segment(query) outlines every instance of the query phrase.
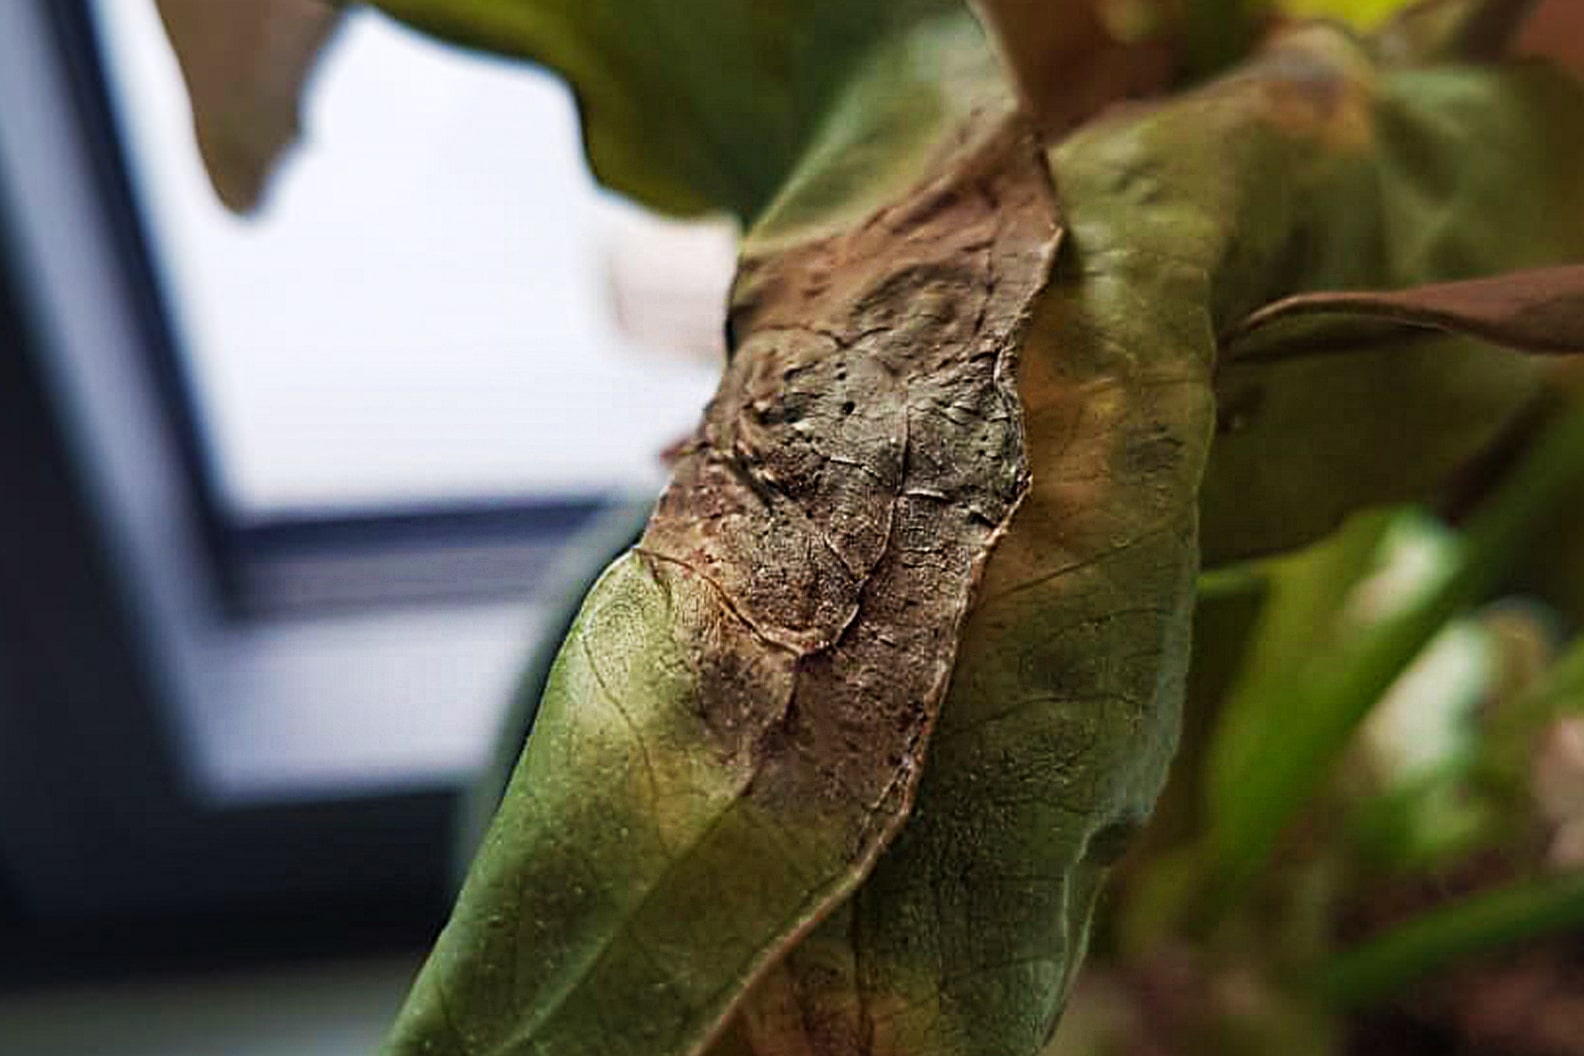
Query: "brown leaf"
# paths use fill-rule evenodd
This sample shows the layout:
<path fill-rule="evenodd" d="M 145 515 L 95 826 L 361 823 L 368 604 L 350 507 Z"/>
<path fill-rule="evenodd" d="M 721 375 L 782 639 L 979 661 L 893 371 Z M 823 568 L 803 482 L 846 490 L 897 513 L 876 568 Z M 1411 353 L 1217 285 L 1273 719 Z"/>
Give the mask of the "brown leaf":
<path fill-rule="evenodd" d="M 1497 345 L 1529 352 L 1563 354 L 1584 352 L 1584 264 L 1523 270 L 1487 278 L 1431 284 L 1393 291 L 1342 291 L 1296 294 L 1257 310 L 1223 336 L 1222 343 L 1229 358 L 1241 360 L 1285 359 L 1337 350 L 1355 351 L 1372 343 L 1402 339 L 1404 328 L 1441 331 L 1479 338 Z"/>
<path fill-rule="evenodd" d="M 806 825 L 834 825 L 861 859 L 877 854 L 906 814 L 957 648 L 958 633 L 983 564 L 1028 486 L 1019 404 L 1011 376 L 1014 341 L 1049 270 L 1057 229 L 1043 169 L 1025 127 L 1014 123 L 978 130 L 972 145 L 941 160 L 912 197 L 849 232 L 789 250 L 745 257 L 732 301 L 731 330 L 739 338 L 721 387 L 636 551 L 667 576 L 710 585 L 721 610 L 752 627 L 753 641 L 725 646 L 700 633 L 701 708 L 719 724 L 721 738 L 755 757 L 757 776 L 747 799 L 769 811 L 807 812 Z M 732 722 L 743 701 L 759 701 L 776 712 L 762 721 Z"/>
<path fill-rule="evenodd" d="M 910 187 L 868 212 L 748 240 L 730 308 L 731 357 L 717 394 L 685 451 L 640 543 L 595 586 L 554 672 L 522 765 L 452 917 L 394 1032 L 389 1053 L 540 1051 L 661 1056 L 741 1043 L 726 1016 L 753 983 L 860 884 L 909 814 L 968 612 L 986 561 L 1028 488 L 1028 460 L 1013 367 L 1033 301 L 1049 277 L 1058 236 L 1053 195 L 1033 131 L 996 81 L 990 101 L 940 125 Z M 1000 76 L 965 14 L 953 44 L 974 79 Z"/>
<path fill-rule="evenodd" d="M 242 214 L 256 208 L 275 160 L 298 136 L 300 99 L 305 82 L 342 12 L 321 0 L 158 0 L 159 13 L 177 56 L 192 102 L 197 142 L 215 191 L 227 207 Z"/>

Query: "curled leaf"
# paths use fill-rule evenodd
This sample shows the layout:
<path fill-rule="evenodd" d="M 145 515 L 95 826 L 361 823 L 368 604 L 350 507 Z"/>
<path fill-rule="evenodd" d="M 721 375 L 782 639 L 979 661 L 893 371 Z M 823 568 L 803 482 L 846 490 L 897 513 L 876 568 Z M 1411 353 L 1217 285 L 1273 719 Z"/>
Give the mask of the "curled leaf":
<path fill-rule="evenodd" d="M 1149 286 L 1128 273 L 1121 229 L 1098 226 L 1111 215 L 1108 198 L 1070 195 L 1065 222 L 1085 222 L 1089 250 L 1116 249 L 1116 270 L 1097 275 L 1059 264 L 1020 346 L 1018 379 L 1032 480 L 1007 533 L 991 555 L 980 595 L 970 612 L 913 814 L 861 889 L 770 970 L 744 1004 L 742 1034 L 756 1054 L 795 1052 L 892 1056 L 1036 1053 L 1053 1029 L 1087 942 L 1090 917 L 1102 880 L 1140 826 L 1160 789 L 1176 739 L 1196 567 L 1194 493 L 1203 466 L 1211 419 L 1208 340 L 1178 325 L 1203 307 L 1148 298 Z M 1112 343 L 1099 328 L 1125 319 Z M 1074 184 L 1097 176 L 1073 163 Z"/>
<path fill-rule="evenodd" d="M 452 918 L 396 1026 L 390 1052 L 694 1053 L 720 1035 L 746 987 L 853 890 L 906 818 L 957 649 L 958 633 L 988 554 L 1028 485 L 1021 417 L 1012 381 L 1018 337 L 1048 272 L 1057 234 L 1048 182 L 1033 141 L 1002 95 L 1001 111 L 937 131 L 938 150 L 907 194 L 839 231 L 817 224 L 805 240 L 748 250 L 732 301 L 733 355 L 720 389 L 639 544 L 594 589 L 554 671 L 534 736 Z M 958 25 L 960 44 L 988 57 L 972 28 Z"/>
<path fill-rule="evenodd" d="M 556 667 L 538 727 L 456 911 L 398 1023 L 390 1051 L 909 1056 L 1032 1055 L 1051 1032 L 1084 945 L 1095 891 L 1165 780 L 1183 691 L 1200 516 L 1222 533 L 1254 522 L 1253 537 L 1315 529 L 1309 512 L 1288 523 L 1265 477 L 1242 491 L 1199 492 L 1218 473 L 1212 448 L 1215 336 L 1262 305 L 1311 288 L 1407 285 L 1565 258 L 1579 232 L 1551 228 L 1581 148 L 1546 138 L 1584 113 L 1576 89 L 1534 70 L 1382 73 L 1361 43 L 1332 28 L 1284 33 L 1251 65 L 1189 96 L 1102 116 L 1039 156 L 980 37 L 962 16 L 923 23 L 869 55 L 748 235 L 729 320 L 734 352 L 721 388 L 640 545 L 595 587 Z M 1414 224 L 1479 135 L 1534 163 L 1545 198 L 1521 216 L 1426 228 Z M 1477 392 L 1493 428 L 1531 395 L 1531 377 Z M 1445 358 L 1410 359 L 1416 406 L 1448 392 Z M 1463 175 L 1459 206 L 1476 211 L 1507 185 L 1502 168 Z M 1354 409 L 1362 422 L 1392 418 L 1366 389 Z M 1508 374 L 1509 360 L 1475 348 L 1478 366 Z M 1339 456 L 1323 446 L 1310 458 L 1334 472 Z M 1227 368 L 1273 372 L 1291 364 L 1245 363 Z M 1462 428 L 1431 415 L 1430 433 Z"/>
<path fill-rule="evenodd" d="M 1228 358 L 1250 360 L 1296 357 L 1332 350 L 1356 350 L 1376 344 L 1401 348 L 1408 330 L 1436 330 L 1476 337 L 1499 346 L 1537 353 L 1584 353 L 1584 264 L 1518 271 L 1492 277 L 1385 291 L 1353 290 L 1298 294 L 1275 302 L 1251 314 L 1221 340 Z"/>
<path fill-rule="evenodd" d="M 1584 104 L 1576 85 L 1540 69 L 1400 68 L 1336 27 L 1293 27 L 1229 76 L 1181 97 L 1106 111 L 1042 150 L 979 29 L 954 0 L 644 3 L 635 0 L 381 0 L 388 13 L 458 43 L 556 66 L 579 93 L 591 161 L 606 184 L 666 211 L 727 210 L 751 221 L 728 320 L 733 353 L 720 387 L 639 544 L 595 585 L 554 667 L 536 728 L 454 912 L 391 1035 L 391 1054 L 1032 1056 L 1050 1035 L 1083 949 L 1098 885 L 1152 805 L 1176 742 L 1200 542 L 1211 562 L 1314 537 L 1358 505 L 1420 494 L 1503 430 L 1535 394 L 1535 375 L 1488 347 L 1437 338 L 1384 352 L 1368 340 L 1326 357 L 1218 356 L 1217 335 L 1267 335 L 1319 290 L 1417 289 L 1414 320 L 1449 320 L 1443 283 L 1578 260 L 1583 240 Z M 988 4 L 1047 136 L 1135 83 L 1126 34 L 1069 85 L 1039 79 L 1039 65 L 1107 29 L 1094 7 L 1041 10 L 1009 1 Z M 1553 324 L 1556 300 L 1509 297 L 1479 310 L 1528 336 Z"/>

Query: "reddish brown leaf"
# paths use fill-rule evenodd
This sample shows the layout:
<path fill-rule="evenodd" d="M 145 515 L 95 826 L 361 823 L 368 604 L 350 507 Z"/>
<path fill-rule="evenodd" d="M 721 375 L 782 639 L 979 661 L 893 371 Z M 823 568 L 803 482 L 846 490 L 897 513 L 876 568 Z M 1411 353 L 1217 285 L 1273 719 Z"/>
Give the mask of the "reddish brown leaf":
<path fill-rule="evenodd" d="M 1533 353 L 1564 354 L 1584 352 L 1584 265 L 1523 270 L 1488 278 L 1433 284 L 1392 291 L 1337 291 L 1301 294 L 1285 298 L 1256 311 L 1223 336 L 1222 343 L 1229 357 L 1242 360 L 1286 359 L 1334 350 L 1351 352 L 1380 341 L 1401 339 L 1403 328 L 1434 330 L 1475 337 L 1497 345 Z"/>

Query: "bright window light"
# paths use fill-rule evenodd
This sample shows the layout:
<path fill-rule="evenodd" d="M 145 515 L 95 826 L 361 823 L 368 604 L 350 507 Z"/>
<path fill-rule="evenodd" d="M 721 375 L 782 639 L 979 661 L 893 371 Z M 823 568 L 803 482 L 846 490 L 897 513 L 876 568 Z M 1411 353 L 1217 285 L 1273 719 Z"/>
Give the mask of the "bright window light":
<path fill-rule="evenodd" d="M 258 217 L 240 220 L 221 209 L 202 174 L 179 73 L 150 2 L 99 0 L 96 9 L 140 199 L 223 500 L 237 520 L 528 496 L 586 494 L 654 486 L 660 450 L 685 434 L 714 385 L 715 369 L 706 359 L 656 355 L 618 325 L 614 286 L 644 221 L 597 190 L 586 172 L 569 92 L 548 74 L 432 44 L 371 13 L 350 14 L 318 70 L 304 116 L 305 141 L 286 163 Z M 655 253 L 685 252 L 702 288 L 680 299 L 717 316 L 730 260 L 729 240 L 717 230 L 692 250 L 678 250 L 674 237 L 655 238 Z"/>

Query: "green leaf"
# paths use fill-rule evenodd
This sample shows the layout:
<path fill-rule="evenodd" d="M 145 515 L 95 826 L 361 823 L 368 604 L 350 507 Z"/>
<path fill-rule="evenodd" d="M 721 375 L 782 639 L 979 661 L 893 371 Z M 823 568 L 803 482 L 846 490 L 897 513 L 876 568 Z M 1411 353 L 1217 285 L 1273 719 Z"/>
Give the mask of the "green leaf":
<path fill-rule="evenodd" d="M 1363 514 L 1323 541 L 1300 552 L 1272 560 L 1264 566 L 1270 594 L 1236 680 L 1220 710 L 1220 717 L 1205 762 L 1205 812 L 1212 823 L 1237 807 L 1251 781 L 1291 735 L 1295 723 L 1294 708 L 1306 702 L 1290 693 L 1295 673 L 1314 663 L 1314 657 L 1335 657 L 1339 647 L 1359 630 L 1345 619 L 1349 598 L 1380 562 L 1385 538 L 1401 523 L 1395 513 Z"/>
<path fill-rule="evenodd" d="M 1329 960 L 1315 975 L 1312 985 L 1326 1002 L 1344 1008 L 1367 1006 L 1394 997 L 1416 981 L 1434 975 L 1467 958 L 1515 946 L 1525 941 L 1584 927 L 1584 871 L 1516 883 L 1440 906 Z"/>
<path fill-rule="evenodd" d="M 878 45 L 895 40 L 922 21 L 956 13 L 962 0 L 484 0 L 373 0 L 373 6 L 434 36 L 477 50 L 546 65 L 564 77 L 577 95 L 590 164 L 602 183 L 657 210 L 680 215 L 723 210 L 745 219 L 759 214 L 818 132 L 834 100 Z M 323 0 L 157 0 L 187 79 L 206 163 L 222 199 L 235 210 L 252 208 L 280 152 L 295 135 L 299 93 L 339 6 Z"/>
<path fill-rule="evenodd" d="M 1253 312 L 1223 334 L 1219 390 L 1223 429 L 1206 488 L 1206 561 L 1211 564 L 1286 547 L 1323 533 L 1350 510 L 1373 503 L 1430 497 L 1499 437 L 1537 398 L 1542 369 L 1462 338 L 1476 338 L 1490 345 L 1536 353 L 1584 353 L 1584 265 L 1507 270 L 1494 276 L 1384 290 L 1333 290 L 1288 295 Z M 1459 270 L 1484 257 L 1531 251 L 1540 259 L 1584 254 L 1584 215 L 1555 241 L 1535 226 L 1504 243 L 1491 232 L 1479 247 L 1452 241 L 1439 252 L 1456 253 Z"/>
<path fill-rule="evenodd" d="M 1264 308 L 1273 302 L 1324 304 L 1308 298 L 1315 291 L 1388 291 L 1572 264 L 1584 259 L 1584 197 L 1575 192 L 1584 164 L 1584 100 L 1568 77 L 1535 65 L 1507 68 L 1435 67 L 1379 75 L 1363 92 L 1352 146 L 1276 177 L 1293 188 L 1285 197 L 1265 192 L 1273 211 L 1272 226 L 1294 232 L 1287 257 L 1273 264 L 1275 285 L 1251 275 L 1240 288 L 1269 291 L 1253 302 L 1229 306 L 1219 323 L 1225 336 L 1257 310 L 1268 312 L 1270 348 L 1293 340 L 1294 358 L 1242 358 L 1235 340 L 1217 375 L 1220 427 L 1204 487 L 1204 555 L 1207 566 L 1286 549 L 1326 535 L 1351 509 L 1432 496 L 1518 420 L 1540 395 L 1541 366 L 1471 340 L 1394 326 L 1396 342 L 1382 343 L 1379 328 L 1319 315 L 1281 325 L 1285 309 Z M 1324 356 L 1296 355 L 1320 329 L 1338 338 Z"/>
<path fill-rule="evenodd" d="M 1584 414 L 1575 413 L 1552 424 L 1510 479 L 1504 481 L 1471 518 L 1451 560 L 1415 597 L 1353 641 L 1288 668 L 1263 694 L 1257 706 L 1267 714 L 1279 712 L 1286 717 L 1281 739 L 1265 738 L 1258 767 L 1245 767 L 1235 790 L 1228 787 L 1207 834 L 1217 906 L 1232 905 L 1267 862 L 1286 826 L 1309 802 L 1363 718 L 1448 619 L 1480 596 L 1516 559 L 1527 537 L 1560 500 L 1584 482 Z"/>
<path fill-rule="evenodd" d="M 721 209 L 744 219 L 755 217 L 775 194 L 819 130 L 832 103 L 879 43 L 897 39 L 921 21 L 957 11 L 959 0 L 523 0 L 376 0 L 375 6 L 420 29 L 465 46 L 545 65 L 565 76 L 577 95 L 584 120 L 585 145 L 595 174 L 606 185 L 660 211 L 683 214 Z"/>
<path fill-rule="evenodd" d="M 1479 708 L 1491 706 L 1499 662 L 1494 633 L 1478 619 L 1456 618 L 1441 630 L 1370 711 L 1342 765 L 1337 791 L 1352 859 L 1370 870 L 1425 873 L 1467 856 L 1472 847 L 1487 835 L 1496 818 L 1487 799 L 1470 794 L 1469 779 L 1478 757 Z"/>

